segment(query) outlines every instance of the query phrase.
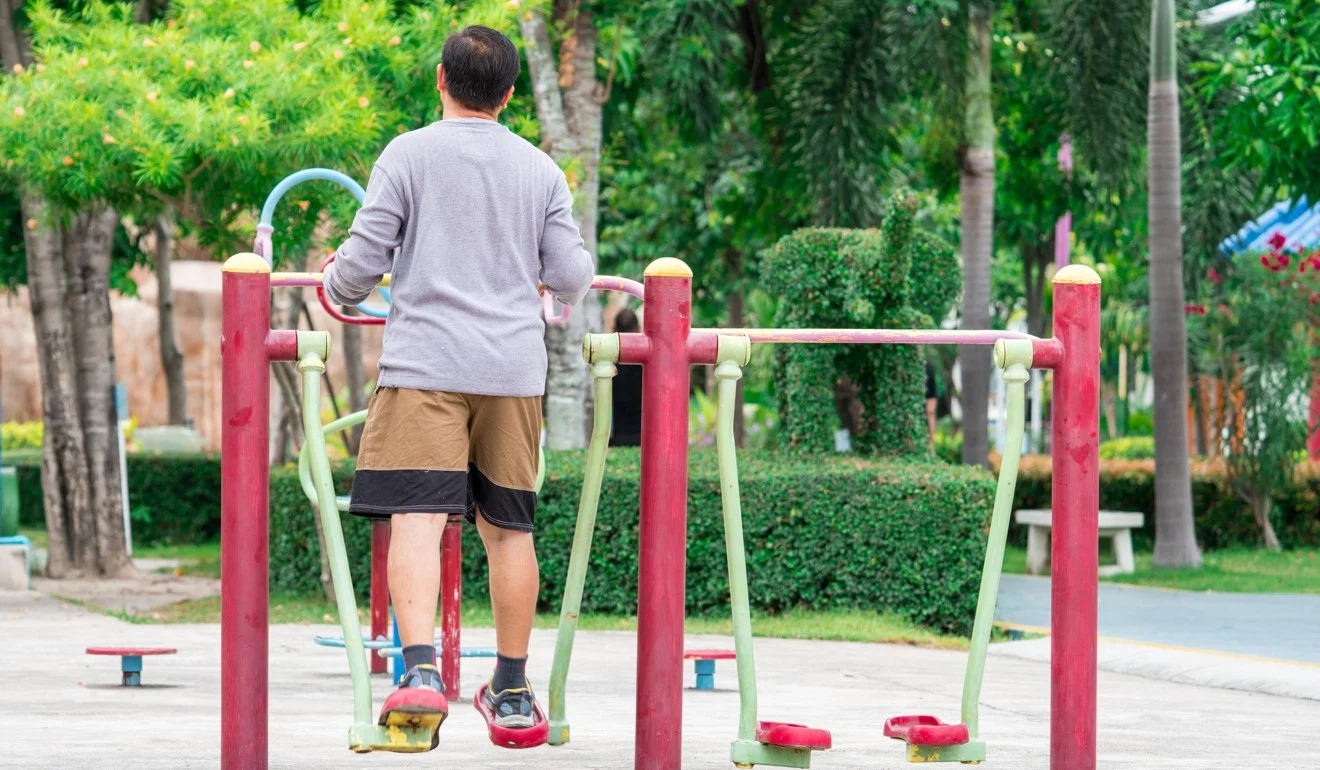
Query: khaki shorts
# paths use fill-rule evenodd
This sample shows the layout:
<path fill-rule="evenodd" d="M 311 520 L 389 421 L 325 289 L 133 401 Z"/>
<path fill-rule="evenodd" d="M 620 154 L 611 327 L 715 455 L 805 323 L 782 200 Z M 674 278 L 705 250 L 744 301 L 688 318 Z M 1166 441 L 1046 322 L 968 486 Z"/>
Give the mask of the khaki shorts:
<path fill-rule="evenodd" d="M 477 509 L 488 522 L 500 528 L 529 532 L 533 530 L 541 422 L 541 397 L 508 397 L 379 387 L 372 398 L 360 447 L 349 511 L 355 515 L 384 519 L 396 513 L 426 513 L 461 515 L 474 522 Z"/>

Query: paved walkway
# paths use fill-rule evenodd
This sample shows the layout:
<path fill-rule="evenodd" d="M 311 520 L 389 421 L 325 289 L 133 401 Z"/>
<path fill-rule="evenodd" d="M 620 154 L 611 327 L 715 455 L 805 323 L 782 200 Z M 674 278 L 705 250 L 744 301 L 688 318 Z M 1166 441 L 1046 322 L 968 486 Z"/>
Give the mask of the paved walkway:
<path fill-rule="evenodd" d="M 1320 665 L 1320 595 L 1209 593 L 1145 588 L 1101 582 L 1099 592 L 1099 634 L 1103 637 L 1215 651 Z M 1050 579 L 1019 575 L 1003 575 L 996 615 L 999 621 L 1047 629 L 1050 625 Z"/>
<path fill-rule="evenodd" d="M 218 766 L 219 627 L 215 625 L 134 625 L 80 609 L 36 593 L 0 593 L 0 666 L 6 677 L 0 692 L 2 767 L 159 770 Z M 568 695 L 575 740 L 565 747 L 511 753 L 489 746 L 483 724 L 467 702 L 458 705 L 443 729 L 441 750 L 426 757 L 350 754 L 344 747 L 351 710 L 351 688 L 342 651 L 314 646 L 311 636 L 331 631 L 329 626 L 276 626 L 271 629 L 270 767 L 303 770 L 310 768 L 545 768 L 553 770 L 622 770 L 632 766 L 635 636 L 620 632 L 581 632 Z M 832 729 L 836 747 L 812 762 L 817 770 L 897 770 L 905 767 L 901 745 L 878 737 L 881 719 L 899 713 L 935 713 L 947 719 L 956 717 L 965 655 L 900 646 L 782 640 L 757 640 L 762 718 L 796 720 Z M 1099 676 L 1099 765 L 1106 770 L 1298 770 L 1314 767 L 1319 702 L 1199 687 L 1102 672 Z M 982 733 L 991 750 L 986 770 L 1045 770 L 1048 766 L 1049 665 L 998 654 L 988 662 L 981 714 Z M 736 730 L 737 700 L 732 669 L 721 666 L 716 678 L 720 691 L 684 695 L 684 766 L 690 770 L 727 767 L 728 745 Z M 143 689 L 120 689 L 116 661 L 82 654 L 88 644 L 176 645 L 180 654 L 146 661 Z M 543 694 L 554 633 L 538 630 L 532 639 L 532 680 Z M 462 686 L 469 695 L 488 673 L 484 664 L 467 665 Z M 463 642 L 487 646 L 494 640 L 490 629 L 467 629 Z M 727 646 L 727 637 L 692 637 L 690 645 Z M 388 683 L 380 676 L 374 682 L 377 706 Z"/>

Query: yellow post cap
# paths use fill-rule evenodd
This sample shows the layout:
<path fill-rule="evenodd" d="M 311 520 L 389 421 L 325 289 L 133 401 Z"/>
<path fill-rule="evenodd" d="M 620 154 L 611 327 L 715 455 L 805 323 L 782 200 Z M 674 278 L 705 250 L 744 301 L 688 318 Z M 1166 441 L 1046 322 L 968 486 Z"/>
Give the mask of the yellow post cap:
<path fill-rule="evenodd" d="M 1053 278 L 1053 284 L 1100 284 L 1101 280 L 1097 272 L 1089 266 L 1078 264 L 1070 264 L 1058 271 Z"/>
<path fill-rule="evenodd" d="M 678 277 L 691 278 L 693 274 L 690 268 L 681 260 L 671 257 L 663 257 L 653 261 L 643 272 L 645 277 L 657 276 L 662 277 Z"/>
<path fill-rule="evenodd" d="M 232 256 L 226 260 L 222 268 L 223 272 L 240 273 L 271 273 L 270 265 L 261 257 L 253 253 L 241 253 Z"/>

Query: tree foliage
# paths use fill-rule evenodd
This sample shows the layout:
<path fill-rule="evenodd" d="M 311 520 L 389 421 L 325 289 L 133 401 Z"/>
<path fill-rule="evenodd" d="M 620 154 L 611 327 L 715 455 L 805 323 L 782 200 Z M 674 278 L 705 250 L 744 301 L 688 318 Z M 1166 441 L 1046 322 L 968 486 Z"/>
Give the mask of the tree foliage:
<path fill-rule="evenodd" d="M 481 0 L 459 7 L 442 3 L 395 10 L 390 2 L 325 1 L 305 14 L 283 0 L 178 0 L 164 20 L 139 25 L 130 6 L 93 3 L 75 15 L 38 3 L 30 12 L 36 62 L 0 88 L 0 164 L 14 180 L 39 191 L 63 211 L 72 212 L 97 200 L 144 221 L 166 207 L 194 226 L 202 240 L 226 254 L 250 243 L 250 214 L 280 178 L 299 168 L 329 165 L 363 179 L 379 149 L 396 133 L 418 127 L 438 115 L 433 73 L 444 37 L 462 24 L 480 21 L 511 30 L 513 11 L 503 3 Z M 333 207 L 345 222 L 353 210 L 341 192 L 327 187 L 299 192 L 299 205 L 281 210 L 285 244 L 303 244 L 323 209 Z"/>

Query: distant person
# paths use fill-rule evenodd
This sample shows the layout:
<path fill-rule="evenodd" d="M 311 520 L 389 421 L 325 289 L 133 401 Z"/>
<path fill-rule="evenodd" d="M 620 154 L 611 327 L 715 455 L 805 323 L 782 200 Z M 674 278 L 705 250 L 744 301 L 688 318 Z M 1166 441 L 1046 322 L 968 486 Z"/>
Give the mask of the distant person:
<path fill-rule="evenodd" d="M 634 364 L 623 364 L 618 366 L 618 371 L 613 384 L 613 415 L 612 432 L 610 446 L 639 446 L 641 439 L 642 366 Z M 617 316 L 615 322 L 615 331 L 619 333 L 635 333 L 640 330 L 638 319 L 632 311 L 624 309 Z"/>

